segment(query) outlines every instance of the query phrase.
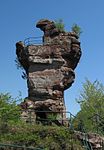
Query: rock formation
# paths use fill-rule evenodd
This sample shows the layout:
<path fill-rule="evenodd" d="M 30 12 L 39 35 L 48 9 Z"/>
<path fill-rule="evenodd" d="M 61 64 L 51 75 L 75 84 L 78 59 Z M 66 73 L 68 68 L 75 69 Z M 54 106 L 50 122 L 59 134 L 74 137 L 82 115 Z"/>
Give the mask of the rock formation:
<path fill-rule="evenodd" d="M 104 148 L 104 137 L 100 136 L 99 134 L 93 133 L 87 133 L 79 132 L 75 132 L 77 139 L 78 139 L 83 142 L 84 141 L 88 141 L 86 142 L 90 143 L 91 146 L 93 150 L 103 150 Z"/>
<path fill-rule="evenodd" d="M 65 108 L 64 97 L 64 90 L 68 89 L 72 84 L 74 82 L 75 76 L 74 70 L 76 67 L 79 61 L 81 56 L 81 52 L 80 43 L 78 40 L 78 36 L 73 32 L 62 32 L 58 29 L 56 27 L 54 22 L 53 21 L 45 20 L 40 20 L 36 25 L 36 27 L 41 29 L 44 33 L 43 37 L 42 38 L 42 43 L 37 45 L 33 43 L 26 43 L 20 42 L 16 43 L 16 53 L 19 61 L 23 67 L 26 72 L 27 76 L 28 95 L 27 106 L 28 107 L 30 106 L 36 110 L 56 112 L 62 112 L 66 110 Z M 48 116 L 46 115 L 48 114 L 44 113 L 44 117 Z M 59 115 L 62 117 L 64 116 Z M 42 115 L 39 116 L 42 117 Z"/>

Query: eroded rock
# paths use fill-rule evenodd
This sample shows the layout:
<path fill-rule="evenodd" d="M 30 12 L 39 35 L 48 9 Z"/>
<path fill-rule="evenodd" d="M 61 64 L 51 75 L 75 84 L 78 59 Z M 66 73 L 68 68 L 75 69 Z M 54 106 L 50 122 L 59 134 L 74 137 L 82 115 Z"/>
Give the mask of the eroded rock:
<path fill-rule="evenodd" d="M 74 82 L 75 76 L 74 70 L 76 67 L 79 61 L 81 56 L 81 52 L 80 43 L 76 34 L 72 32 L 61 32 L 55 27 L 55 23 L 53 21 L 45 20 L 41 20 L 37 23 L 36 27 L 40 28 L 44 33 L 42 45 L 35 45 L 34 43 L 26 45 L 25 44 L 25 43 L 20 42 L 16 43 L 16 52 L 18 59 L 25 70 L 27 75 L 28 97 L 29 100 L 33 102 L 33 108 L 36 110 L 44 110 L 57 111 L 61 112 L 66 110 L 64 100 L 64 90 L 68 89 L 72 84 Z"/>
<path fill-rule="evenodd" d="M 83 142 L 84 141 L 89 143 L 93 150 L 103 150 L 104 148 L 104 137 L 100 136 L 99 134 L 93 133 L 89 133 L 75 132 L 76 135 L 78 139 L 82 141 Z"/>

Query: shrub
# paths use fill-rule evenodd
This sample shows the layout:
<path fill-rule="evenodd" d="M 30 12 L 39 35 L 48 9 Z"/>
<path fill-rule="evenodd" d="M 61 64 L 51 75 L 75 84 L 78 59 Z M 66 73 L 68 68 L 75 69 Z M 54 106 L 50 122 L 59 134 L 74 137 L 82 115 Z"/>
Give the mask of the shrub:
<path fill-rule="evenodd" d="M 62 19 L 58 19 L 60 20 L 56 20 L 55 23 L 56 28 L 61 32 L 65 31 L 64 27 L 65 27 Z"/>
<path fill-rule="evenodd" d="M 81 27 L 76 24 L 73 24 L 71 30 L 72 28 L 72 31 L 76 33 L 78 36 L 79 37 L 82 32 Z"/>
<path fill-rule="evenodd" d="M 74 137 L 74 133 L 70 132 L 70 130 L 63 127 L 53 126 L 34 125 L 27 124 L 23 123 L 24 124 L 20 123 L 22 124 L 16 124 L 13 126 L 12 124 L 11 130 L 10 130 L 6 133 L 0 135 L 0 142 L 3 143 L 9 143 L 19 145 L 26 145 L 28 147 L 33 146 L 31 147 L 38 148 L 42 149 L 41 148 L 45 150 L 53 150 L 51 149 L 58 150 L 70 150 L 68 149 L 77 150 L 84 150 L 81 147 L 80 143 Z"/>
<path fill-rule="evenodd" d="M 20 116 L 19 106 L 16 104 L 17 100 L 12 98 L 10 94 L 8 93 L 5 94 L 1 93 L 0 96 L 0 132 L 6 132 L 6 131 L 8 128 L 8 123 L 13 122 L 17 122 L 19 120 Z"/>

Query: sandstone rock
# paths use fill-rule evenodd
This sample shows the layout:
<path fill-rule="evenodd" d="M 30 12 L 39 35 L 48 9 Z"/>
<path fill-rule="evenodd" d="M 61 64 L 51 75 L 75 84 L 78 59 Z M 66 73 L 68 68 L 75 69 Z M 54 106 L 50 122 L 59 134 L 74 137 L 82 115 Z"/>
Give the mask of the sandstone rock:
<path fill-rule="evenodd" d="M 83 141 L 84 140 L 85 140 L 90 143 L 91 146 L 93 150 L 103 150 L 104 148 L 104 137 L 100 136 L 99 134 L 93 133 L 85 133 L 79 132 L 75 132 L 76 135 L 78 139 Z"/>
<path fill-rule="evenodd" d="M 44 33 L 43 40 L 43 45 L 34 45 L 34 43 L 31 45 L 26 45 L 21 42 L 16 43 L 16 52 L 18 59 L 25 70 L 27 74 L 28 97 L 28 99 L 34 103 L 32 107 L 36 110 L 47 110 L 52 112 L 54 111 L 58 111 L 62 112 L 66 110 L 64 100 L 64 90 L 68 89 L 72 84 L 74 82 L 75 76 L 74 70 L 76 67 L 79 61 L 81 56 L 81 52 L 80 43 L 76 34 L 72 32 L 60 32 L 55 26 L 54 22 L 46 19 L 47 20 L 41 20 L 37 23 L 36 27 L 40 28 Z"/>
<path fill-rule="evenodd" d="M 36 25 L 36 27 L 41 29 L 41 28 L 44 29 L 42 28 L 48 26 L 46 25 L 54 24 L 54 22 L 52 21 L 47 20 L 49 19 L 42 19 L 39 21 L 38 22 Z M 43 31 L 44 30 L 42 30 L 42 31 Z"/>

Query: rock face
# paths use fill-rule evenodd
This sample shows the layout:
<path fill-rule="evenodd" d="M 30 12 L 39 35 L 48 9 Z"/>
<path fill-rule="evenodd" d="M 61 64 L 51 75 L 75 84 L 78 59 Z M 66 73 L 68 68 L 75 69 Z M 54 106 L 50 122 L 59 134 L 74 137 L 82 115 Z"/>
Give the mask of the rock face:
<path fill-rule="evenodd" d="M 83 140 L 88 142 L 89 144 L 90 142 L 90 146 L 91 146 L 93 150 L 103 150 L 104 148 L 104 137 L 100 136 L 99 134 L 93 133 L 89 133 L 85 134 L 87 133 L 76 132 L 75 133 L 77 137 L 77 139 L 81 140 L 82 142 Z"/>
<path fill-rule="evenodd" d="M 76 67 L 78 63 L 81 56 L 81 52 L 80 43 L 78 40 L 78 36 L 73 32 L 60 32 L 60 30 L 56 28 L 55 24 L 53 21 L 45 20 L 40 20 L 36 25 L 36 27 L 41 29 L 44 33 L 43 37 L 42 38 L 43 43 L 39 45 L 33 44 L 35 43 L 30 44 L 30 43 L 26 44 L 22 42 L 20 42 L 16 43 L 16 53 L 19 61 L 25 70 L 27 75 L 28 96 L 27 105 L 28 107 L 28 101 L 32 103 L 32 107 L 36 110 L 51 111 L 57 111 L 61 112 L 67 110 L 65 109 L 64 96 L 64 90 L 68 89 L 72 84 L 74 82 L 75 76 L 74 70 Z"/>

